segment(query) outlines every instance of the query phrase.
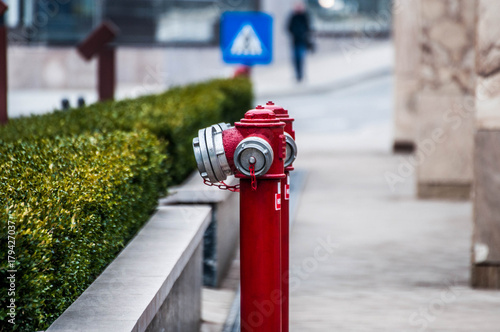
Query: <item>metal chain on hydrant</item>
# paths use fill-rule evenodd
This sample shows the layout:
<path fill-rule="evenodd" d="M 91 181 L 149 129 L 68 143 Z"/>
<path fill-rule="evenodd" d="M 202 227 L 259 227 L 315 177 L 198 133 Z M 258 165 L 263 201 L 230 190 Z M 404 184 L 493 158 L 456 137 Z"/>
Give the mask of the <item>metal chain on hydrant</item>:
<path fill-rule="evenodd" d="M 239 192 L 240 190 L 240 185 L 238 184 L 234 186 L 227 185 L 226 183 L 222 181 L 217 183 L 213 183 L 206 179 L 204 179 L 204 184 L 208 186 L 213 186 L 217 187 L 222 190 L 227 190 L 233 192 Z"/>
<path fill-rule="evenodd" d="M 257 190 L 257 182 L 255 172 L 255 164 L 253 163 L 251 163 L 249 167 L 249 170 L 251 178 L 251 185 L 253 191 Z"/>

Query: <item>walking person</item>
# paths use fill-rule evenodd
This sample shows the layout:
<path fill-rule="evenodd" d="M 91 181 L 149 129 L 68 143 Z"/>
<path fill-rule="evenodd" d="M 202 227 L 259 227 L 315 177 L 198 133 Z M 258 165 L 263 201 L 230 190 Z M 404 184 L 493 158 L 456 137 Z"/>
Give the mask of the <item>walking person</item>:
<path fill-rule="evenodd" d="M 307 49 L 312 45 L 310 39 L 310 27 L 309 18 L 306 12 L 305 6 L 301 1 L 295 4 L 293 12 L 288 23 L 288 30 L 291 34 L 292 42 L 293 63 L 294 65 L 296 78 L 298 82 L 302 81 L 304 74 L 304 60 Z"/>

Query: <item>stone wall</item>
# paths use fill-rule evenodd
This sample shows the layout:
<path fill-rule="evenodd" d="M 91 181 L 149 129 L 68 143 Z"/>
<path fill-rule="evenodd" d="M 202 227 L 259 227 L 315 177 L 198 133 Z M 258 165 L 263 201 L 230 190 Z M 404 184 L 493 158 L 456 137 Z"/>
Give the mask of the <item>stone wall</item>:
<path fill-rule="evenodd" d="M 500 288 L 500 206 L 499 202 L 500 192 L 500 38 L 500 0 L 478 0 L 476 51 L 477 56 L 476 67 L 477 76 L 476 97 L 477 116 L 474 161 L 475 184 L 474 189 L 474 226 L 472 275 L 471 282 L 474 287 L 495 288 Z"/>
<path fill-rule="evenodd" d="M 417 177 L 419 198 L 469 199 L 473 173 L 473 141 L 474 125 L 475 55 L 474 51 L 476 0 L 422 0 L 420 11 L 421 17 L 420 36 L 421 58 L 419 69 L 419 77 L 417 105 L 417 119 L 418 127 L 417 140 L 418 166 Z"/>
<path fill-rule="evenodd" d="M 200 327 L 201 313 L 202 255 L 203 234 L 211 221 L 212 212 L 209 207 L 192 205 L 160 207 L 151 218 L 105 270 L 99 276 L 57 320 L 48 328 L 46 332 L 81 332 L 93 331 L 97 332 L 124 331 L 144 332 L 149 331 L 198 332 Z"/>
<path fill-rule="evenodd" d="M 156 313 L 153 319 L 144 332 L 156 332 L 160 331 L 167 332 L 187 332 L 189 331 L 196 332 L 200 331 L 201 321 L 201 294 L 200 290 L 202 281 L 200 277 L 202 273 L 202 245 L 200 244 L 179 277 L 170 290 L 169 294 Z"/>
<path fill-rule="evenodd" d="M 129 90 L 140 89 L 153 92 L 163 90 L 172 85 L 180 85 L 216 77 L 224 77 L 232 74 L 232 66 L 223 65 L 218 48 L 143 48 L 119 47 L 117 53 L 117 86 Z M 74 48 L 64 47 L 45 47 L 10 46 L 8 50 L 9 64 L 9 89 L 13 90 L 22 89 L 94 89 L 97 85 L 97 62 L 94 58 L 91 62 L 84 61 L 78 54 Z M 200 58 L 204 59 L 202 65 L 198 62 Z"/>
<path fill-rule="evenodd" d="M 418 71 L 421 58 L 419 44 L 419 36 L 420 16 L 418 15 L 420 8 L 420 0 L 408 0 L 404 1 L 394 2 L 393 14 L 394 18 L 393 22 L 395 51 L 395 67 L 394 71 L 395 75 L 394 108 L 394 152 L 409 152 L 413 151 L 415 146 L 417 129 L 416 122 L 416 94 L 418 90 Z"/>
<path fill-rule="evenodd" d="M 160 200 L 160 205 L 190 205 L 194 204 L 199 205 L 209 205 L 212 210 L 212 220 L 207 229 L 204 235 L 203 248 L 203 282 L 205 286 L 214 287 L 219 287 L 233 261 L 238 246 L 239 232 L 239 194 L 233 192 L 221 190 L 217 187 L 205 186 L 198 172 L 194 172 L 180 187 L 170 188 L 169 196 Z M 239 181 L 231 176 L 224 182 L 230 185 L 236 185 Z"/>

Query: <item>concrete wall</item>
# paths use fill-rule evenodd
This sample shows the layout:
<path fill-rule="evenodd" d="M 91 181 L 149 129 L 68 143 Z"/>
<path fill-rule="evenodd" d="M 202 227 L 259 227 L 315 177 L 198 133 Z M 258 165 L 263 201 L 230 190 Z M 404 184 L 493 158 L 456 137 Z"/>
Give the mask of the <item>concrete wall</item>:
<path fill-rule="evenodd" d="M 117 83 L 119 88 L 125 88 L 129 90 L 138 89 L 155 91 L 162 90 L 170 86 L 188 83 L 215 77 L 224 77 L 232 74 L 232 66 L 223 65 L 218 48 L 140 48 L 120 47 L 117 52 Z M 97 60 L 86 62 L 77 54 L 75 49 L 70 48 L 11 46 L 9 50 L 9 86 L 10 90 L 23 89 L 92 89 L 96 88 L 97 71 Z"/>
<path fill-rule="evenodd" d="M 420 0 L 407 0 L 407 1 L 394 2 L 393 15 L 395 54 L 395 67 L 394 71 L 395 77 L 394 106 L 394 152 L 409 152 L 413 151 L 416 143 L 417 127 L 416 119 L 416 95 L 418 91 L 418 80 L 419 66 L 421 59 L 421 54 L 419 44 L 420 16 L 416 14 L 420 12 Z"/>
<path fill-rule="evenodd" d="M 160 207 L 152 217 L 121 253 L 85 291 L 49 328 L 46 332 L 79 331 L 93 331 L 97 332 L 122 331 L 140 332 L 155 331 L 198 332 L 201 318 L 202 246 L 203 234 L 211 220 L 212 211 L 208 206 L 190 206 Z"/>
<path fill-rule="evenodd" d="M 474 226 L 472 271 L 471 284 L 476 287 L 500 289 L 500 206 L 499 202 L 500 192 L 500 39 L 500 2 L 496 0 L 478 0 L 478 6 L 476 52 L 477 56 L 476 67 L 477 76 L 476 95 L 476 106 L 477 110 L 476 123 L 474 165 L 475 184 L 474 189 Z"/>
<path fill-rule="evenodd" d="M 420 30 L 421 60 L 419 68 L 419 80 L 417 104 L 417 120 L 418 124 L 417 143 L 417 171 L 418 195 L 422 198 L 436 198 L 465 199 L 469 198 L 473 174 L 473 140 L 474 126 L 475 54 L 474 50 L 476 5 L 474 0 L 421 0 L 420 14 L 422 19 Z"/>
<path fill-rule="evenodd" d="M 211 206 L 212 212 L 212 221 L 208 227 L 204 235 L 203 264 L 203 281 L 205 286 L 214 287 L 219 287 L 221 282 L 224 278 L 232 262 L 236 252 L 239 241 L 239 194 L 233 192 L 221 190 L 216 187 L 205 186 L 198 172 L 194 172 L 180 187 L 170 189 L 170 196 L 160 200 L 161 205 L 194 204 Z M 233 177 L 230 177 L 226 182 L 227 184 L 234 185 L 239 182 Z"/>
<path fill-rule="evenodd" d="M 160 331 L 167 332 L 199 332 L 201 323 L 201 293 L 199 290 L 201 289 L 202 259 L 202 245 L 200 244 L 197 249 L 170 291 L 169 295 L 163 303 L 146 330 L 146 332 L 156 332 Z"/>
<path fill-rule="evenodd" d="M 160 91 L 170 86 L 184 84 L 216 77 L 223 77 L 232 75 L 235 65 L 224 65 L 219 48 L 215 46 L 209 47 L 184 47 L 150 48 L 119 47 L 117 54 L 117 82 L 118 88 L 133 90 Z M 94 89 L 96 85 L 96 73 L 97 65 L 96 60 L 87 63 L 79 56 L 74 48 L 65 47 L 29 46 L 10 45 L 8 52 L 9 61 L 8 65 L 9 83 L 9 89 Z M 284 29 L 294 1 L 290 0 L 279 1 L 261 0 L 261 9 L 274 17 L 274 63 L 289 61 L 290 52 L 288 32 Z"/>

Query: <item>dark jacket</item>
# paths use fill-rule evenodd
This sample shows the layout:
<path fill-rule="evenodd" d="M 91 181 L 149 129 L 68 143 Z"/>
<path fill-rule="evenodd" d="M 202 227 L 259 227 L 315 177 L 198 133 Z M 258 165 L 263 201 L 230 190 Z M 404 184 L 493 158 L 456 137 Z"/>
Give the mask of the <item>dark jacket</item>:
<path fill-rule="evenodd" d="M 309 46 L 310 42 L 309 36 L 310 34 L 310 27 L 308 15 L 305 13 L 293 13 L 289 20 L 288 27 L 288 31 L 291 33 L 293 40 L 295 46 Z"/>

